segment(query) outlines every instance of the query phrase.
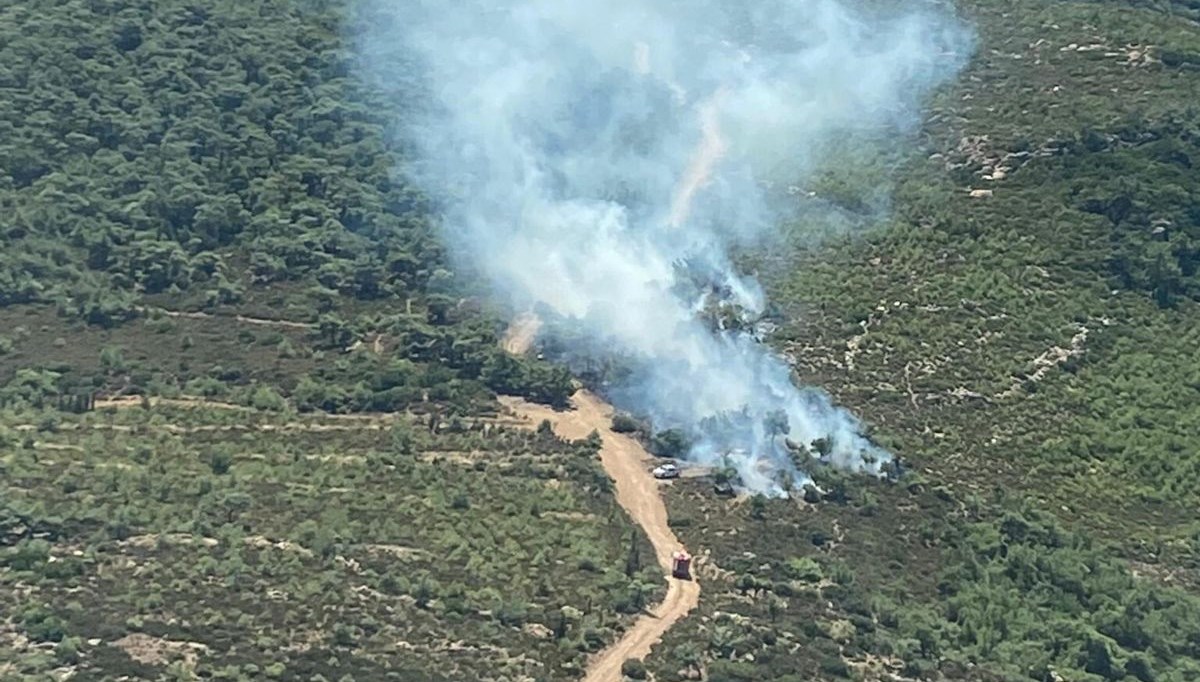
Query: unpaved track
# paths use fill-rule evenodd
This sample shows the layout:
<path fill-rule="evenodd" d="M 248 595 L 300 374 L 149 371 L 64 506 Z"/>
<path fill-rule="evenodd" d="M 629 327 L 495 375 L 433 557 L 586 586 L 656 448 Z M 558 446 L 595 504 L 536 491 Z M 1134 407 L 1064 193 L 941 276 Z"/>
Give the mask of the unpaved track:
<path fill-rule="evenodd" d="M 134 432 L 145 428 L 179 434 L 243 431 L 270 432 L 322 432 L 384 430 L 405 419 L 402 415 L 390 413 L 340 414 L 318 412 L 300 415 L 296 421 L 275 423 L 227 424 L 211 424 L 187 426 L 172 424 L 136 425 L 94 422 L 90 423 L 66 423 L 58 428 L 63 431 L 88 431 Z M 132 395 L 95 399 L 94 414 L 100 414 L 105 410 L 131 410 L 147 405 L 151 407 L 162 406 L 189 409 L 203 409 L 268 414 L 251 407 L 199 397 L 187 397 L 171 398 Z M 39 430 L 38 424 L 17 424 L 14 430 L 26 432 Z M 490 420 L 494 424 L 514 426 L 501 419 Z M 50 448 L 66 446 L 46 444 Z"/>
<path fill-rule="evenodd" d="M 615 483 L 617 501 L 646 533 L 655 548 L 656 556 L 668 582 L 668 590 L 663 602 L 638 619 L 619 641 L 597 655 L 590 662 L 583 682 L 618 682 L 622 681 L 621 666 L 626 659 L 643 659 L 672 625 L 698 605 L 700 589 L 698 582 L 670 578 L 671 554 L 682 546 L 668 525 L 666 509 L 656 481 L 648 470 L 647 461 L 651 458 L 636 440 L 611 431 L 612 408 L 592 393 L 582 389 L 571 398 L 574 411 L 556 412 L 550 408 L 506 397 L 501 401 L 516 414 L 530 421 L 530 427 L 549 419 L 559 436 L 570 439 L 584 439 L 593 431 L 598 431 L 602 440 L 600 455 L 603 467 Z"/>
<path fill-rule="evenodd" d="M 167 317 L 193 319 L 225 319 L 253 325 L 286 328 L 300 330 L 310 330 L 318 328 L 318 325 L 312 323 L 298 322 L 286 320 L 261 318 L 241 315 L 229 315 L 213 314 L 205 312 L 191 312 L 179 311 L 157 308 L 149 308 L 143 307 L 137 309 L 143 313 L 158 313 Z"/>
<path fill-rule="evenodd" d="M 248 412 L 253 412 L 255 408 L 197 397 L 171 398 L 165 398 L 156 396 L 146 397 L 139 395 L 128 395 L 119 397 L 95 399 L 93 407 L 97 410 L 106 409 L 128 409 L 140 407 L 145 403 L 152 407 L 161 405 L 173 407 L 192 408 L 199 408 Z"/>

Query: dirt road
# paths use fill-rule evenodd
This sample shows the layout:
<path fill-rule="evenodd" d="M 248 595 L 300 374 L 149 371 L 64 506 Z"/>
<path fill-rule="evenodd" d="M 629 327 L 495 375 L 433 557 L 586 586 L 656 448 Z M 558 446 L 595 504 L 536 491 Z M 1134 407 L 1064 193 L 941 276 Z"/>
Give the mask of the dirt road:
<path fill-rule="evenodd" d="M 187 312 L 156 308 L 139 307 L 138 311 L 145 314 L 156 313 L 169 317 L 192 319 L 230 319 L 243 323 L 261 326 L 267 326 L 303 330 L 317 329 L 318 325 L 313 323 L 298 322 L 285 320 L 261 318 L 241 315 L 221 315 L 204 312 Z"/>
<path fill-rule="evenodd" d="M 584 439 L 594 430 L 600 434 L 602 441 L 600 455 L 603 467 L 615 483 L 616 500 L 644 530 L 655 548 L 656 556 L 668 582 L 668 591 L 664 600 L 645 615 L 641 616 L 619 641 L 590 660 L 584 682 L 621 682 L 621 665 L 626 659 L 643 659 L 670 627 L 698 605 L 700 586 L 695 582 L 670 578 L 671 554 L 682 546 L 668 525 L 666 509 L 655 480 L 648 470 L 649 454 L 631 437 L 611 431 L 612 408 L 592 393 L 582 389 L 570 399 L 575 410 L 559 413 L 547 407 L 505 397 L 502 402 L 517 415 L 529 420 L 532 427 L 548 418 L 561 438 Z"/>

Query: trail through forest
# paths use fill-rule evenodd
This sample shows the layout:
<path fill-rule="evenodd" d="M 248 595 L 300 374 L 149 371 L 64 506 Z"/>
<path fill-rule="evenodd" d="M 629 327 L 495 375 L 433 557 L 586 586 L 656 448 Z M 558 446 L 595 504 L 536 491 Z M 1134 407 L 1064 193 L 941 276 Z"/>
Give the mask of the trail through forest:
<path fill-rule="evenodd" d="M 317 328 L 317 324 L 277 319 L 272 319 L 241 315 L 222 315 L 203 312 L 191 312 L 142 307 L 137 309 L 143 313 L 157 313 L 167 317 L 191 319 L 230 319 L 243 323 L 261 326 L 276 327 L 300 330 L 311 330 Z"/>
<path fill-rule="evenodd" d="M 617 501 L 646 533 L 655 549 L 656 557 L 666 576 L 668 591 L 663 601 L 638 619 L 619 641 L 597 655 L 590 662 L 583 682 L 621 682 L 621 666 L 627 659 L 643 659 L 671 626 L 698 605 L 700 589 L 698 582 L 679 580 L 670 576 L 672 553 L 682 545 L 668 525 L 667 512 L 656 481 L 646 467 L 650 456 L 635 439 L 611 430 L 612 408 L 597 396 L 586 390 L 580 390 L 570 399 L 574 410 L 562 412 L 514 398 L 502 398 L 502 402 L 517 415 L 528 420 L 531 428 L 548 419 L 559 436 L 570 439 L 584 439 L 594 430 L 601 435 L 600 455 L 603 467 L 615 483 Z"/>

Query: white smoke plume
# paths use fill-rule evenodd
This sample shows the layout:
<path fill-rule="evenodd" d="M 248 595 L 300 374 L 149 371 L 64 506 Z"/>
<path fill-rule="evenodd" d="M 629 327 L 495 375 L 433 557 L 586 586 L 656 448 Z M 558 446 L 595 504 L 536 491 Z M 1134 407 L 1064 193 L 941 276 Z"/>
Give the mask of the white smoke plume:
<path fill-rule="evenodd" d="M 421 69 L 430 101 L 423 114 L 400 117 L 405 137 L 415 143 L 418 160 L 405 169 L 441 202 L 446 239 L 514 303 L 583 327 L 593 339 L 581 353 L 603 349 L 634 359 L 636 371 L 611 392 L 619 407 L 650 415 L 657 427 L 679 427 L 695 437 L 691 458 L 712 464 L 728 456 L 750 490 L 774 495 L 808 479 L 792 465 L 783 437 L 802 443 L 828 437 L 834 464 L 875 473 L 889 457 L 862 437 L 859 422 L 817 390 L 794 386 L 787 365 L 747 333 L 714 330 L 696 313 L 716 297 L 754 315 L 766 306 L 760 287 L 731 267 L 729 251 L 752 243 L 779 220 L 762 187 L 765 180 L 797 184 L 821 162 L 820 151 L 831 140 L 856 133 L 902 132 L 918 121 L 921 98 L 956 72 L 969 52 L 970 36 L 943 6 L 907 2 L 887 13 L 854 10 L 845 0 L 462 0 L 367 0 L 361 57 L 372 78 L 402 79 L 381 55 L 403 52 Z"/>

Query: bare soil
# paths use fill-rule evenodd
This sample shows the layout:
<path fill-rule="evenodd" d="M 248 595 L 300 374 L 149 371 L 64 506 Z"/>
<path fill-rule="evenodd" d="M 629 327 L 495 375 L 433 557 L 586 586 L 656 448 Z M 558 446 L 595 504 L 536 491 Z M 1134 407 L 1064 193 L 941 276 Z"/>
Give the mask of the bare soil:
<path fill-rule="evenodd" d="M 317 324 L 284 320 L 263 318 L 241 315 L 219 315 L 203 312 L 190 312 L 160 309 L 141 308 L 141 312 L 156 312 L 168 317 L 194 319 L 209 319 L 218 318 L 231 319 L 237 322 L 259 326 L 303 330 L 309 330 L 317 328 Z"/>

